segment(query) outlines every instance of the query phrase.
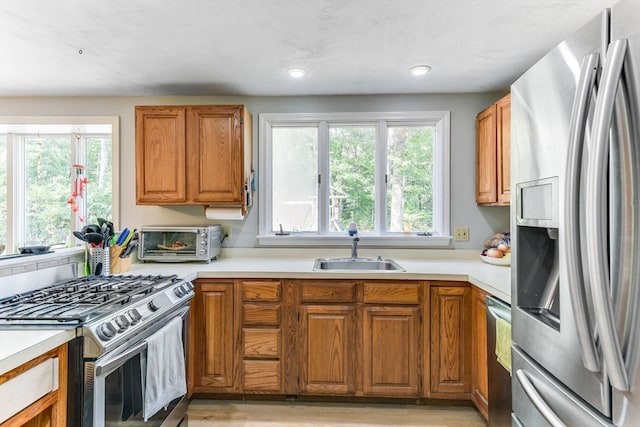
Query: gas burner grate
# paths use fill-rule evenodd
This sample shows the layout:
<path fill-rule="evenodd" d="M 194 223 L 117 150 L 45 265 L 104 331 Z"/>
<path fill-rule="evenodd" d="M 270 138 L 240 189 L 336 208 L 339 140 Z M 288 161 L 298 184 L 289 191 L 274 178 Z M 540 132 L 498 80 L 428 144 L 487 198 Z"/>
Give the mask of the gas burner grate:
<path fill-rule="evenodd" d="M 0 300 L 0 320 L 14 320 L 72 322 L 81 323 L 94 313 L 104 312 L 113 306 L 120 307 L 127 304 L 136 299 L 160 289 L 178 280 L 176 275 L 169 276 L 139 275 L 131 276 L 89 276 L 56 283 L 46 287 L 5 298 Z"/>

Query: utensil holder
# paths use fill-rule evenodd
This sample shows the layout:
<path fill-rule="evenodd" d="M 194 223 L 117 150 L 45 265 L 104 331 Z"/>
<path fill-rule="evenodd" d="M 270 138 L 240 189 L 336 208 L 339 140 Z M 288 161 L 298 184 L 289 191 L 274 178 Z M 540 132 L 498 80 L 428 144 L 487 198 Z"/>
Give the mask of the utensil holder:
<path fill-rule="evenodd" d="M 110 247 L 110 268 L 111 274 L 118 274 L 126 272 L 130 270 L 131 266 L 131 257 L 121 258 L 120 259 L 120 255 L 124 252 L 125 247 L 114 245 Z"/>
<path fill-rule="evenodd" d="M 102 265 L 102 270 L 99 275 L 110 275 L 110 253 L 109 248 L 103 248 L 91 247 L 88 248 L 90 256 L 89 264 L 90 268 L 89 274 L 94 275 L 96 274 L 96 269 L 100 263 Z"/>

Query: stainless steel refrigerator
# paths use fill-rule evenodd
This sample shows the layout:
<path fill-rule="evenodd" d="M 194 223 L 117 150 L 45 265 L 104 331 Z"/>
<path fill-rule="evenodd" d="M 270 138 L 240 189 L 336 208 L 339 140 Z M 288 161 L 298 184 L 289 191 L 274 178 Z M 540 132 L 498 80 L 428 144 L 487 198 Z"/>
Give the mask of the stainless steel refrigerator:
<path fill-rule="evenodd" d="M 549 53 L 513 84 L 511 90 L 511 141 L 512 235 L 512 351 L 513 424 L 529 427 L 551 426 L 640 426 L 640 99 L 640 1 L 623 0 L 593 19 Z"/>

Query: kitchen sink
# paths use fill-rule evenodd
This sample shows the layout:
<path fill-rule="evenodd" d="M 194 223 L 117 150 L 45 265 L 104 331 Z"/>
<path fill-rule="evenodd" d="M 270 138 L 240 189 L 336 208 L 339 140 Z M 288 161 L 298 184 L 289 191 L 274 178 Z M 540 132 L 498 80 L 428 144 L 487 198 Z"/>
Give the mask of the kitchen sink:
<path fill-rule="evenodd" d="M 397 263 L 390 259 L 383 259 L 379 257 L 378 259 L 358 258 L 316 258 L 313 269 L 315 271 L 341 270 L 356 271 L 406 271 Z"/>

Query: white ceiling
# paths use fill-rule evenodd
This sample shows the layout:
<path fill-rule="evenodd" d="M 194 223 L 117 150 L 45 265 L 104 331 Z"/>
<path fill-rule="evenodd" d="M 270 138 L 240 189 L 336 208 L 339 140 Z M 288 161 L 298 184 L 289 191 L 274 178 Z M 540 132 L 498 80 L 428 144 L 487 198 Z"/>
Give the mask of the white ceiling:
<path fill-rule="evenodd" d="M 547 51 L 601 10 L 613 4 L 614 0 L 0 0 L 0 96 L 50 96 L 239 95 L 314 95 L 481 92 L 504 89 Z M 429 64 L 434 70 L 420 78 L 412 77 L 406 70 L 415 64 Z M 306 78 L 292 81 L 284 71 L 293 65 L 308 70 Z"/>

